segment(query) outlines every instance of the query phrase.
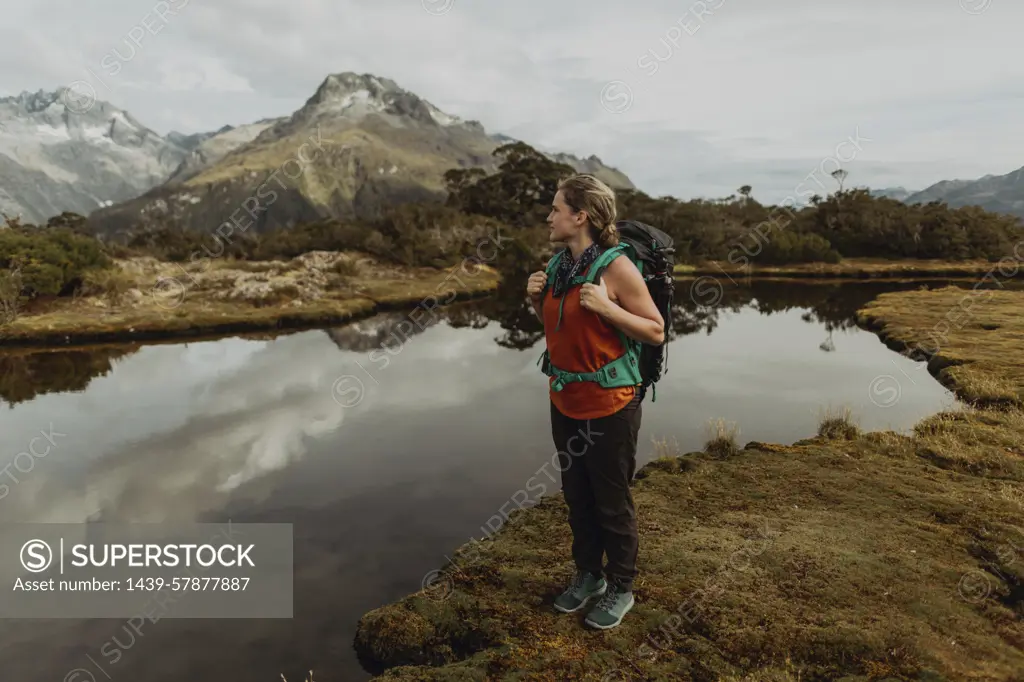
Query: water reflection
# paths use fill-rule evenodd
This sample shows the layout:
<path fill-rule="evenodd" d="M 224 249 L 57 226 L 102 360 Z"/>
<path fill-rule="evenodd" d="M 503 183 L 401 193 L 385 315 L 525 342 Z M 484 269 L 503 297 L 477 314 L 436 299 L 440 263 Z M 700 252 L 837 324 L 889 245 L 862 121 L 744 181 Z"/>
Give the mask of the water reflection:
<path fill-rule="evenodd" d="M 5 495 L 0 504 L 5 522 L 153 521 L 282 522 L 295 524 L 295 615 L 292 621 L 160 621 L 112 670 L 115 679 L 167 679 L 301 678 L 312 667 L 319 682 L 366 679 L 350 647 L 357 620 L 368 610 L 419 589 L 423 576 L 485 524 L 552 457 L 545 378 L 534 364 L 543 343 L 541 327 L 516 285 L 499 296 L 452 306 L 412 323 L 405 313 L 382 315 L 346 327 L 290 334 L 125 348 L 0 355 L 5 363 L 4 399 L 17 405 L 0 412 L 0 468 L 49 422 L 67 436 Z M 949 396 L 917 363 L 889 352 L 874 335 L 854 328 L 854 312 L 878 293 L 904 286 L 891 283 L 812 284 L 772 282 L 725 288 L 715 306 L 701 305 L 690 296 L 690 282 L 680 282 L 673 316 L 668 371 L 655 404 L 645 408 L 639 466 L 653 456 L 650 438 L 677 438 L 683 450 L 701 446 L 706 419 L 721 417 L 741 425 L 742 439 L 788 443 L 814 433 L 817 407 L 832 399 L 858 405 L 870 430 L 892 423 L 902 428 L 943 407 Z M 111 621 L 49 621 L 0 624 L 0 668 L 15 680 L 61 679 L 90 655 L 105 663 L 98 650 L 124 623 Z M 883 372 L 904 380 L 901 402 L 884 409 L 869 401 L 868 384 Z M 337 380 L 348 377 L 361 394 L 343 406 Z M 828 336 L 831 352 L 817 350 Z"/>
<path fill-rule="evenodd" d="M 11 406 L 30 400 L 39 395 L 52 392 L 83 391 L 93 378 L 104 375 L 111 371 L 117 360 L 133 353 L 138 347 L 111 348 L 50 351 L 0 351 L 0 400 Z"/>
<path fill-rule="evenodd" d="M 822 352 L 836 351 L 834 332 L 856 328 L 856 311 L 882 292 L 949 286 L 972 287 L 974 282 L 942 280 L 903 282 L 888 281 L 807 283 L 803 281 L 750 280 L 737 287 L 723 279 L 724 287 L 716 283 L 713 297 L 703 296 L 693 279 L 677 282 L 668 340 L 702 332 L 710 336 L 718 327 L 723 315 L 751 308 L 766 316 L 799 309 L 805 322 L 822 324 L 826 335 L 817 345 Z M 493 340 L 499 347 L 525 351 L 543 343 L 543 329 L 523 294 L 525 284 L 514 282 L 503 286 L 496 296 L 453 305 L 415 317 L 415 324 L 407 313 L 391 313 L 324 331 L 341 350 L 363 352 L 398 345 L 440 323 L 456 328 L 482 329 L 495 321 L 504 332 Z M 139 351 L 138 344 L 68 350 L 36 351 L 0 351 L 0 400 L 12 406 L 47 393 L 84 390 L 93 378 L 106 375 L 118 361 Z M 264 333 L 241 338 L 272 339 L 276 335 Z M 1008 288 L 1020 288 L 1024 285 L 1015 282 L 1002 284 Z"/>

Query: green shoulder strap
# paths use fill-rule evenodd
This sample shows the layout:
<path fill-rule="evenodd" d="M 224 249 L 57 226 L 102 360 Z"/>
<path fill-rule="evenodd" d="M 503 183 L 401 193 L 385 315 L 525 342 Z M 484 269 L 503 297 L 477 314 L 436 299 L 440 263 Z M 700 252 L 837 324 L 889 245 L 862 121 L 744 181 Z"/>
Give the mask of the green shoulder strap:
<path fill-rule="evenodd" d="M 584 281 L 588 283 L 594 283 L 614 259 L 621 255 L 628 255 L 626 244 L 620 244 L 605 251 L 594 261 L 588 269 L 587 274 Z"/>
<path fill-rule="evenodd" d="M 564 250 L 560 250 L 555 253 L 549 261 L 545 269 L 548 278 L 541 293 L 546 294 L 547 288 L 551 285 L 552 279 L 558 267 L 559 262 Z"/>
<path fill-rule="evenodd" d="M 563 253 L 563 250 L 558 250 L 551 258 L 545 268 L 545 272 L 547 276 L 545 283 L 541 291 L 541 308 L 543 308 L 543 302 L 546 296 L 548 289 L 551 285 L 561 257 Z"/>
<path fill-rule="evenodd" d="M 620 256 L 625 256 L 637 263 L 635 251 L 630 244 L 619 242 L 621 243 L 603 252 L 588 269 L 586 279 L 587 283 L 594 283 L 599 278 L 614 259 Z M 640 343 L 632 339 L 620 330 L 616 330 L 628 354 L 633 354 L 639 359 Z M 638 262 L 638 267 L 643 264 Z"/>

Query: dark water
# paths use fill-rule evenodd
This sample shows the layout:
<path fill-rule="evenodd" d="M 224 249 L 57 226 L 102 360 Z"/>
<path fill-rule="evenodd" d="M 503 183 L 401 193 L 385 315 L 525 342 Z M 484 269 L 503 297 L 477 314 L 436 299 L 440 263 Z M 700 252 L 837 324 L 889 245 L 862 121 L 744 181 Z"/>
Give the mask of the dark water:
<path fill-rule="evenodd" d="M 313 669 L 317 682 L 368 679 L 351 648 L 357 620 L 364 612 L 419 589 L 423 578 L 461 544 L 483 535 L 482 527 L 552 458 L 545 379 L 534 364 L 544 346 L 539 326 L 516 296 L 459 304 L 408 338 L 390 336 L 403 314 L 384 316 L 341 328 L 259 339 L 228 338 L 217 341 L 0 356 L 0 465 L 8 491 L 0 502 L 0 517 L 6 523 L 109 521 L 287 522 L 295 525 L 294 619 L 288 620 L 159 620 L 132 637 L 119 620 L 0 621 L 0 669 L 4 680 L 88 682 L 94 680 L 280 681 L 281 672 L 294 682 Z M 676 441 L 683 450 L 698 449 L 707 437 L 707 420 L 721 418 L 739 425 L 741 444 L 753 440 L 787 443 L 812 435 L 824 408 L 848 406 L 863 428 L 906 430 L 923 417 L 956 404 L 919 363 L 887 350 L 874 335 L 854 327 L 853 312 L 880 292 L 922 285 L 885 283 L 831 285 L 764 283 L 690 297 L 691 285 L 680 284 L 666 377 L 658 388 L 656 403 L 645 402 L 639 465 L 653 458 L 652 438 Z M 12 461 L 33 437 L 51 428 L 62 435 L 45 459 Z M 103 652 L 120 651 L 117 662 Z"/>

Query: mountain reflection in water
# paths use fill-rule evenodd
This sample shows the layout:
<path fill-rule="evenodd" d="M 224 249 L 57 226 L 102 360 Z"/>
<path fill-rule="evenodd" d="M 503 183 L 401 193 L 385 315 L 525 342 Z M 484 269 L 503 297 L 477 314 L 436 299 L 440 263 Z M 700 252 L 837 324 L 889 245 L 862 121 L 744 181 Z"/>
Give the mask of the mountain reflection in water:
<path fill-rule="evenodd" d="M 797 308 L 806 310 L 804 321 L 823 323 L 827 335 L 818 346 L 823 351 L 835 351 L 831 332 L 854 328 L 856 311 L 879 293 L 956 284 L 967 287 L 973 283 L 941 281 L 893 282 L 882 281 L 817 283 L 753 280 L 743 286 L 717 286 L 703 291 L 690 280 L 678 281 L 668 340 L 702 332 L 710 334 L 716 329 L 723 314 L 739 311 L 748 306 L 766 315 Z M 543 343 L 542 327 L 522 295 L 523 287 L 507 286 L 496 296 L 457 304 L 415 316 L 415 324 L 405 312 L 387 313 L 325 331 L 340 349 L 362 353 L 393 348 L 441 322 L 455 328 L 482 329 L 494 321 L 505 332 L 493 340 L 501 347 L 525 351 L 538 345 L 538 355 Z M 67 350 L 0 350 L 0 400 L 14 405 L 46 393 L 84 390 L 92 378 L 107 374 L 116 362 L 138 351 L 143 346 L 124 344 Z M 262 333 L 241 338 L 274 338 L 274 334 Z"/>

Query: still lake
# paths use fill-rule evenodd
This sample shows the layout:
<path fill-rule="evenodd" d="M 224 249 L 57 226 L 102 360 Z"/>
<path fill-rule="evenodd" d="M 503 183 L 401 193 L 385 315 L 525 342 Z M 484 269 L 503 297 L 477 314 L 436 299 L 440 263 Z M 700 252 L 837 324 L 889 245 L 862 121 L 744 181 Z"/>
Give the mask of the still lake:
<path fill-rule="evenodd" d="M 369 679 L 351 648 L 357 620 L 363 613 L 419 589 L 424 577 L 483 528 L 553 457 L 545 381 L 535 363 L 544 346 L 539 326 L 518 297 L 458 303 L 406 339 L 391 334 L 405 314 L 387 314 L 339 328 L 273 336 L 51 352 L 0 351 L 0 483 L 9 486 L 0 502 L 2 522 L 281 522 L 294 524 L 294 618 L 290 620 L 158 620 L 131 634 L 123 620 L 0 620 L 0 666 L 6 680 L 55 681 L 86 682 L 93 680 L 255 680 L 300 682 L 311 668 L 317 682 Z M 689 282 L 679 283 L 667 373 L 644 409 L 638 467 L 654 457 L 653 439 L 675 441 L 683 452 L 701 448 L 711 419 L 737 423 L 741 445 L 752 440 L 788 443 L 813 435 L 825 408 L 849 407 L 862 429 L 907 431 L 921 418 L 958 404 L 929 374 L 922 363 L 901 356 L 852 323 L 856 309 L 881 292 L 925 284 L 763 282 L 696 295 L 710 306 L 694 303 Z M 46 458 L 14 460 L 33 438 L 51 429 L 60 435 Z"/>

